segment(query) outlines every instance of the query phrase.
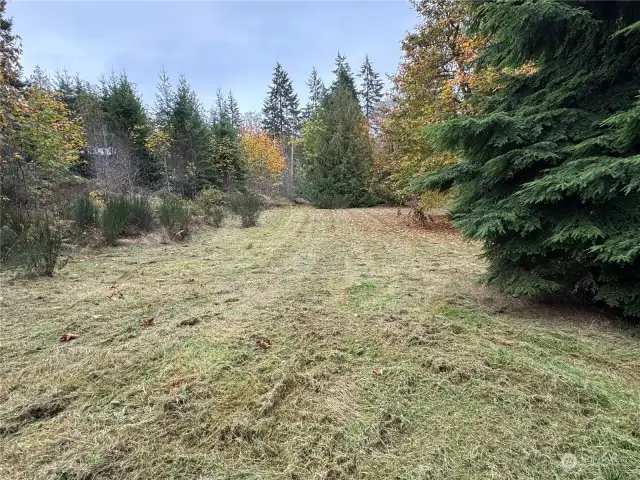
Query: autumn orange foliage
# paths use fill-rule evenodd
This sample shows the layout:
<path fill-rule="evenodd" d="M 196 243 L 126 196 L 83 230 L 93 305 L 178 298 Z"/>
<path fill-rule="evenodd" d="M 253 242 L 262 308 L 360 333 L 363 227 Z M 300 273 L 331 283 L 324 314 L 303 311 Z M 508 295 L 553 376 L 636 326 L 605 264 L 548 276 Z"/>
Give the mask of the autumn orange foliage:
<path fill-rule="evenodd" d="M 280 178 L 285 166 L 285 159 L 280 150 L 279 144 L 273 139 L 268 136 L 267 132 L 259 128 L 243 128 L 240 133 L 240 142 L 247 164 L 248 169 L 251 176 L 270 181 L 274 185 L 280 184 Z"/>

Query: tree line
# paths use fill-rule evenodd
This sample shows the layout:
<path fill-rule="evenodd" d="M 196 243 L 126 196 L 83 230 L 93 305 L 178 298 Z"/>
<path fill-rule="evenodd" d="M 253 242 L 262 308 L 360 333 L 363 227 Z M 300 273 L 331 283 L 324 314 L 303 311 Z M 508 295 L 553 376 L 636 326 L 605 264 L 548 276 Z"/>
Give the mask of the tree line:
<path fill-rule="evenodd" d="M 357 105 L 357 114 L 348 119 L 356 126 L 369 122 L 382 96 L 383 84 L 367 57 L 358 76 L 362 81 L 358 87 L 345 57 L 337 54 L 334 83 L 327 89 L 314 67 L 308 82 L 309 96 L 307 104 L 301 109 L 291 81 L 281 64 L 277 62 L 263 109 L 259 114 L 242 113 L 232 92 L 218 91 L 213 105 L 206 110 L 184 75 L 173 81 L 164 70 L 159 75 L 154 104 L 148 107 L 144 104 L 134 82 L 123 72 L 112 72 L 94 85 L 65 71 L 55 73 L 52 78 L 37 67 L 29 78 L 23 78 L 19 62 L 20 51 L 18 39 L 11 31 L 11 21 L 3 16 L 6 2 L 2 1 L 2 20 L 9 61 L 3 63 L 4 82 L 12 94 L 5 97 L 7 115 L 3 127 L 9 131 L 2 149 L 5 191 L 18 174 L 30 176 L 16 183 L 35 192 L 53 175 L 74 174 L 95 180 L 109 191 L 131 193 L 141 190 L 164 191 L 191 197 L 207 187 L 230 191 L 248 186 L 271 190 L 281 184 L 284 173 L 296 171 L 296 187 L 288 194 L 300 194 L 304 190 L 303 181 L 315 177 L 303 173 L 309 171 L 317 154 L 302 134 L 313 129 L 303 127 L 310 122 L 329 121 L 329 116 L 319 114 L 330 107 L 341 108 L 334 102 L 341 87 L 348 89 L 351 97 L 340 98 L 341 103 Z M 346 164 L 353 160 L 346 151 L 338 153 Z M 295 158 L 287 154 L 291 148 L 297 148 Z"/>

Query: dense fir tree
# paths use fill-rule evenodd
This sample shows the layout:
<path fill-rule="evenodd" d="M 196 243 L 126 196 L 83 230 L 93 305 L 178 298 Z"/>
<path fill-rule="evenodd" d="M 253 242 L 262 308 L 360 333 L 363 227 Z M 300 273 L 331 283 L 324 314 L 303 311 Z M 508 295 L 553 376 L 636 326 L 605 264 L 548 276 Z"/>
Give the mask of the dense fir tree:
<path fill-rule="evenodd" d="M 333 71 L 336 77 L 331 87 L 331 91 L 334 92 L 341 86 L 346 88 L 348 92 L 352 94 L 354 99 L 358 102 L 358 95 L 353 74 L 345 56 L 341 55 L 339 52 L 335 60 L 335 68 Z"/>
<path fill-rule="evenodd" d="M 198 170 L 209 160 L 210 150 L 210 132 L 202 113 L 200 104 L 195 93 L 191 88 L 185 78 L 181 76 L 178 81 L 178 85 L 174 96 L 168 122 L 171 150 L 169 158 L 169 166 L 171 181 L 177 190 L 186 195 L 194 195 L 198 189 Z"/>
<path fill-rule="evenodd" d="M 147 139 L 151 131 L 151 124 L 141 100 L 134 87 L 124 72 L 118 75 L 113 74 L 107 79 L 103 79 L 101 91 L 101 102 L 104 115 L 104 119 L 113 132 L 122 135 L 130 140 L 136 159 L 142 184 L 150 186 L 159 180 L 160 168 L 147 146 Z"/>
<path fill-rule="evenodd" d="M 202 187 L 215 186 L 213 187 L 229 190 L 240 185 L 244 182 L 246 169 L 244 163 L 241 147 L 239 141 L 237 129 L 232 125 L 230 117 L 226 117 L 212 125 L 211 134 L 210 155 L 200 168 L 199 175 Z"/>
<path fill-rule="evenodd" d="M 299 127 L 299 105 L 297 96 L 294 92 L 292 84 L 287 73 L 278 62 L 273 72 L 272 84 L 269 89 L 269 92 L 265 100 L 263 110 L 263 127 L 272 137 L 282 141 L 282 140 L 295 137 L 298 133 Z"/>
<path fill-rule="evenodd" d="M 82 84 L 79 82 L 77 83 L 75 78 L 74 78 L 65 70 L 55 72 L 54 81 L 54 85 L 60 99 L 69 109 L 75 112 L 78 110 L 77 101 L 78 94 L 80 93 L 78 87 Z"/>
<path fill-rule="evenodd" d="M 315 112 L 312 120 L 303 125 L 302 143 L 305 153 L 303 169 L 304 187 L 304 194 L 315 205 L 324 208 L 333 208 L 359 206 L 367 202 L 368 197 L 366 183 L 372 160 L 371 144 L 366 122 L 355 99 L 347 86 L 342 85 L 333 90 L 321 107 Z"/>
<path fill-rule="evenodd" d="M 365 118 L 371 127 L 374 117 L 375 110 L 382 98 L 384 85 L 378 73 L 374 71 L 367 54 L 365 60 L 358 75 L 361 79 L 361 87 L 359 93 L 360 100 Z"/>
<path fill-rule="evenodd" d="M 242 125 L 242 120 L 240 111 L 238 103 L 233 94 L 232 91 L 229 91 L 227 99 L 227 107 L 229 119 L 231 125 L 234 129 L 239 130 Z"/>
<path fill-rule="evenodd" d="M 303 111 L 302 116 L 305 121 L 310 120 L 314 111 L 318 108 L 325 98 L 327 94 L 327 90 L 324 84 L 318 75 L 316 68 L 314 67 L 306 84 L 309 89 L 309 95 L 307 103 Z"/>
<path fill-rule="evenodd" d="M 215 104 L 211 111 L 210 149 L 208 158 L 203 162 L 198 172 L 201 187 L 214 187 L 228 190 L 243 183 L 245 175 L 244 162 L 238 136 L 239 112 L 238 106 L 231 92 L 226 96 L 218 88 Z"/>
<path fill-rule="evenodd" d="M 484 241 L 489 267 L 488 280 L 510 294 L 570 293 L 620 308 L 627 315 L 640 315 L 640 105 L 637 94 L 640 90 L 640 3 L 633 2 L 568 2 L 558 1 L 491 2 L 474 4 L 472 16 L 476 30 L 490 40 L 477 65 L 501 71 L 499 86 L 486 95 L 471 96 L 481 114 L 461 117 L 427 130 L 429 138 L 442 148 L 459 151 L 460 161 L 420 181 L 421 188 L 457 186 L 458 197 L 453 212 L 456 223 L 468 237 Z"/>
<path fill-rule="evenodd" d="M 2 48 L 2 56 L 0 56 L 0 86 L 8 86 L 12 88 L 20 88 L 24 86 L 20 79 L 22 68 L 20 62 L 20 56 L 22 52 L 20 46 L 20 37 L 14 34 L 12 30 L 13 20 L 6 16 L 6 0 L 0 0 L 0 44 Z"/>

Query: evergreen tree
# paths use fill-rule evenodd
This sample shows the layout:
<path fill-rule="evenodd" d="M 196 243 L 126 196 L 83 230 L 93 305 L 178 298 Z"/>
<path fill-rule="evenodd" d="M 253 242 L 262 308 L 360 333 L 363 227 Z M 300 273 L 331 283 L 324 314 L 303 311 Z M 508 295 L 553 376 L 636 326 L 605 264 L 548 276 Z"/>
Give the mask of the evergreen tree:
<path fill-rule="evenodd" d="M 38 65 L 36 65 L 28 81 L 29 85 L 38 88 L 49 90 L 53 90 L 53 85 L 47 73 Z"/>
<path fill-rule="evenodd" d="M 181 76 L 178 81 L 178 85 L 175 93 L 172 107 L 168 121 L 171 151 L 169 158 L 169 168 L 172 183 L 177 190 L 186 195 L 193 195 L 197 192 L 199 179 L 198 171 L 207 161 L 210 154 L 210 137 L 209 130 L 202 114 L 200 104 L 195 93 L 191 88 L 185 78 Z"/>
<path fill-rule="evenodd" d="M 570 2 L 558 1 L 491 2 L 474 4 L 472 16 L 477 32 L 492 40 L 482 53 L 478 65 L 500 72 L 500 88 L 470 97 L 481 114 L 458 117 L 446 123 L 427 129 L 428 137 L 439 147 L 460 152 L 460 161 L 424 178 L 417 186 L 447 188 L 456 184 L 459 196 L 453 208 L 455 222 L 468 237 L 484 241 L 489 266 L 488 281 L 511 294 L 569 293 L 620 308 L 625 314 L 640 316 L 640 105 L 638 98 L 640 87 L 640 4 L 631 2 Z"/>
<path fill-rule="evenodd" d="M 211 186 L 228 190 L 240 186 L 244 182 L 246 173 L 242 151 L 239 141 L 237 130 L 232 124 L 230 120 L 225 119 L 216 123 L 212 127 L 212 131 L 209 157 L 204 163 L 199 173 L 202 187 Z"/>
<path fill-rule="evenodd" d="M 263 107 L 263 127 L 272 137 L 282 141 L 282 140 L 295 137 L 299 129 L 299 104 L 297 96 L 294 92 L 292 84 L 287 73 L 278 62 L 277 62 L 274 72 L 271 86 Z"/>
<path fill-rule="evenodd" d="M 360 99 L 364 115 L 369 125 L 372 126 L 375 110 L 382 98 L 383 86 L 384 86 L 379 74 L 374 71 L 368 56 L 366 54 L 365 61 L 358 75 L 361 79 Z"/>
<path fill-rule="evenodd" d="M 216 100 L 214 105 L 211 110 L 210 119 L 212 125 L 220 123 L 229 123 L 230 119 L 229 106 L 227 102 L 227 98 L 219 87 L 216 92 Z"/>
<path fill-rule="evenodd" d="M 6 16 L 6 0 L 0 0 L 0 47 L 1 51 L 0 60 L 0 102 L 0 175 L 4 171 L 4 166 L 9 164 L 11 153 L 7 145 L 7 139 L 14 130 L 13 111 L 18 101 L 20 84 L 19 79 L 22 71 L 20 63 L 21 50 L 19 46 L 19 37 L 12 33 L 12 20 Z M 3 185 L 0 181 L 0 189 Z"/>
<path fill-rule="evenodd" d="M 156 128 L 163 129 L 168 128 L 170 118 L 174 107 L 175 97 L 169 76 L 164 69 L 160 72 L 158 82 L 153 111 Z"/>
<path fill-rule="evenodd" d="M 355 99 L 347 86 L 342 85 L 336 88 L 316 112 L 311 121 L 305 123 L 303 127 L 302 144 L 305 151 L 305 158 L 303 167 L 304 187 L 306 197 L 315 205 L 324 208 L 352 207 L 361 205 L 367 202 L 368 198 L 366 183 L 372 160 L 371 144 L 365 120 Z"/>
<path fill-rule="evenodd" d="M 302 116 L 305 121 L 310 120 L 314 111 L 320 106 L 327 94 L 327 90 L 322 81 L 319 77 L 316 68 L 314 67 L 308 80 L 306 83 L 309 89 L 309 97 L 306 105 L 303 111 Z"/>
<path fill-rule="evenodd" d="M 140 180 L 144 185 L 151 186 L 159 179 L 160 171 L 159 166 L 147 146 L 147 139 L 151 131 L 151 124 L 142 102 L 133 85 L 124 72 L 118 75 L 113 74 L 107 79 L 103 79 L 102 83 L 101 102 L 105 121 L 112 131 L 122 135 L 130 140 L 140 174 Z"/>
<path fill-rule="evenodd" d="M 242 120 L 240 111 L 238 103 L 231 91 L 229 91 L 227 99 L 228 116 L 231 124 L 234 129 L 239 130 L 242 125 Z"/>
<path fill-rule="evenodd" d="M 345 87 L 349 93 L 353 96 L 354 100 L 358 101 L 358 95 L 353 74 L 345 56 L 341 55 L 339 51 L 335 61 L 335 68 L 333 71 L 336 77 L 331 87 L 331 91 L 333 92 L 337 91 L 340 86 Z"/>
<path fill-rule="evenodd" d="M 20 37 L 14 34 L 12 31 L 13 20 L 6 16 L 6 0 L 0 0 L 0 44 L 2 48 L 2 55 L 0 58 L 0 86 L 8 86 L 15 89 L 24 86 L 20 80 L 22 69 L 20 62 L 20 56 L 22 52 L 20 45 Z"/>
<path fill-rule="evenodd" d="M 65 70 L 61 71 L 57 71 L 54 80 L 54 85 L 60 99 L 71 111 L 76 111 L 76 102 L 77 92 L 75 88 L 73 77 Z"/>

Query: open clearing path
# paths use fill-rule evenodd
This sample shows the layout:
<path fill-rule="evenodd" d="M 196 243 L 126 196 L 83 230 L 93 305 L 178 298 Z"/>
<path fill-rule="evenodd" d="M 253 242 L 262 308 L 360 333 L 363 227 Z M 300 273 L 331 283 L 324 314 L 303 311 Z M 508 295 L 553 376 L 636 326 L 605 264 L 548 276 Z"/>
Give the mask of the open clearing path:
<path fill-rule="evenodd" d="M 612 326 L 602 315 L 561 307 L 537 307 L 492 293 L 475 282 L 484 269 L 477 246 L 465 243 L 452 231 L 432 233 L 410 228 L 394 209 L 320 210 L 292 207 L 264 213 L 259 227 L 245 230 L 233 226 L 199 232 L 184 245 L 139 245 L 106 249 L 73 261 L 51 279 L 3 280 L 0 295 L 0 479 L 154 479 L 169 478 L 234 479 L 640 479 L 640 336 L 636 329 Z M 58 340 L 63 333 L 76 333 L 79 338 L 63 344 Z M 139 322 L 150 316 L 155 320 L 146 327 Z"/>

